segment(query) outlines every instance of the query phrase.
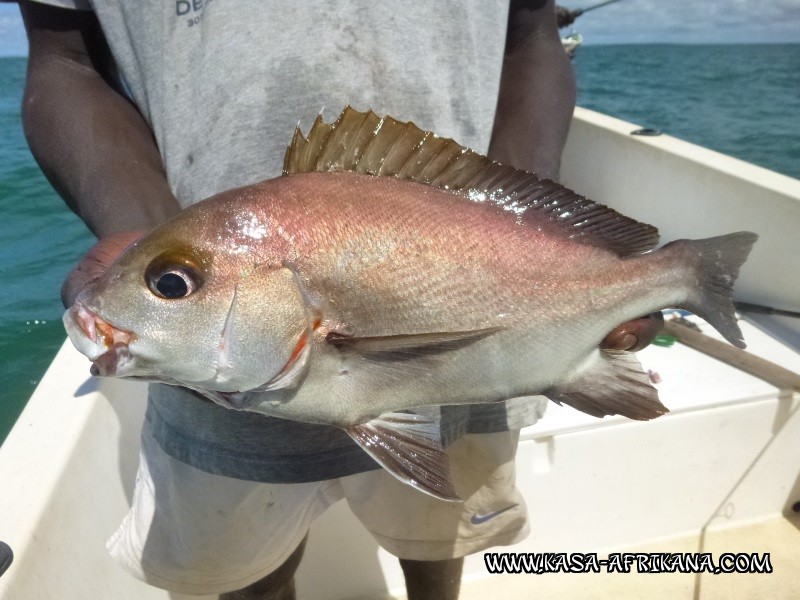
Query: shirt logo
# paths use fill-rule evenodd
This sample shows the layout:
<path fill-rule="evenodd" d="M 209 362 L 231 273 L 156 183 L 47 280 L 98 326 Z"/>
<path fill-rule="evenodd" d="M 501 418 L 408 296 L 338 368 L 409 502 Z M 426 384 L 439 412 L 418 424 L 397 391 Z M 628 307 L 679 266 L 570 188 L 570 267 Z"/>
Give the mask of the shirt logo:
<path fill-rule="evenodd" d="M 485 514 L 474 513 L 470 519 L 470 523 L 474 525 L 479 525 L 485 523 L 499 515 L 518 506 L 519 505 L 515 503 L 507 507 Z"/>

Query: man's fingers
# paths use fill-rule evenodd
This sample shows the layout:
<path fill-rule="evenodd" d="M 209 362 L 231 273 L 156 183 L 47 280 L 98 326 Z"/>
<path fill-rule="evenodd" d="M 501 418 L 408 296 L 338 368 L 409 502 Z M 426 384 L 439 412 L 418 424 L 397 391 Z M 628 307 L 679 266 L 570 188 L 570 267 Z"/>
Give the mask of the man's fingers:
<path fill-rule="evenodd" d="M 84 289 L 100 279 L 110 266 L 126 248 L 143 235 L 144 231 L 127 231 L 113 234 L 98 241 L 88 252 L 84 257 L 70 272 L 62 285 L 61 294 L 62 302 L 66 308 L 70 307 L 79 293 Z"/>
<path fill-rule="evenodd" d="M 601 348 L 615 350 L 638 351 L 649 345 L 662 329 L 664 322 L 662 312 L 656 312 L 643 317 L 621 324 L 610 332 L 601 343 Z"/>

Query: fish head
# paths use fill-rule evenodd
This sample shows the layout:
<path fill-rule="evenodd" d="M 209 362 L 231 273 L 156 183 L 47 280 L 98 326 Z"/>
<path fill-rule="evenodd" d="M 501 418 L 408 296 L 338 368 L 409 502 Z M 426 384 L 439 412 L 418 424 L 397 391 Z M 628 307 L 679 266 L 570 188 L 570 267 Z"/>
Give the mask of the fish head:
<path fill-rule="evenodd" d="M 177 218 L 156 229 L 127 249 L 97 282 L 83 290 L 64 316 L 65 327 L 75 347 L 93 361 L 92 374 L 103 376 L 130 377 L 185 386 L 202 391 L 243 392 L 273 383 L 288 371 L 297 374 L 298 361 L 308 360 L 309 314 L 292 268 L 287 268 L 283 249 L 271 248 L 261 240 L 240 239 L 224 218 L 222 228 L 227 234 L 219 235 L 220 227 L 212 223 Z"/>

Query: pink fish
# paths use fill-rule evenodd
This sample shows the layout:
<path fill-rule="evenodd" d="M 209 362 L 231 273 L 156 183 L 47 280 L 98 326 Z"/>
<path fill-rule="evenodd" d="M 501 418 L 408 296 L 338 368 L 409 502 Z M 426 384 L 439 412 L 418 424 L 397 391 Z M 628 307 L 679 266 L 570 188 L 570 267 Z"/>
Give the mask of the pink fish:
<path fill-rule="evenodd" d="M 540 393 L 595 416 L 617 414 L 648 420 L 667 412 L 633 354 L 598 349 L 600 341 L 616 325 L 665 307 L 683 307 L 705 318 L 736 346 L 744 347 L 732 305 L 732 286 L 757 236 L 747 231 L 699 241 L 679 240 L 656 250 L 658 230 L 596 204 L 553 182 L 496 163 L 415 126 L 347 108 L 333 125 L 317 120 L 306 141 L 298 131 L 287 153 L 284 176 L 214 196 L 183 211 L 129 248 L 96 285 L 82 293 L 63 319 L 75 346 L 94 361 L 95 375 L 132 377 L 186 386 L 229 408 L 341 427 L 393 475 L 439 498 L 456 499 L 435 421 L 401 411 L 425 406 L 496 402 Z"/>

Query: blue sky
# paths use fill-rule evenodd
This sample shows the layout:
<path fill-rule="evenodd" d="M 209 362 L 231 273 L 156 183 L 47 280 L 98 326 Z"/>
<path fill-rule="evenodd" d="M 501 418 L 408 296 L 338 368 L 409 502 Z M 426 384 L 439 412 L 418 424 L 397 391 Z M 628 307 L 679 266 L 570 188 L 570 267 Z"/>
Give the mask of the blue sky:
<path fill-rule="evenodd" d="M 19 8 L 14 4 L 10 4 L 0 3 L 0 56 L 8 56 L 23 55 L 27 54 L 27 47 L 26 38 L 19 13 Z"/>
<path fill-rule="evenodd" d="M 586 44 L 628 43 L 743 43 L 800 42 L 800 0 L 623 0 L 615 4 L 592 11 L 580 17 L 573 29 L 582 34 Z M 0 56 L 26 54 L 25 36 L 17 5 L 1 3 L 0 8 Z M 569 8 L 586 8 L 600 0 L 560 0 L 561 4 Z"/>
<path fill-rule="evenodd" d="M 625 0 L 587 13 L 577 20 L 574 29 L 582 34 L 586 43 L 741 43 L 800 42 L 800 0 Z M 598 2 L 560 0 L 565 7 L 574 8 L 590 6 Z"/>

